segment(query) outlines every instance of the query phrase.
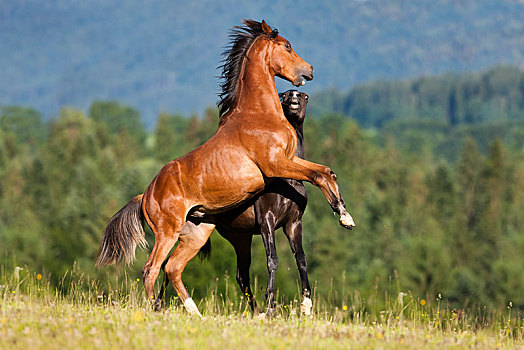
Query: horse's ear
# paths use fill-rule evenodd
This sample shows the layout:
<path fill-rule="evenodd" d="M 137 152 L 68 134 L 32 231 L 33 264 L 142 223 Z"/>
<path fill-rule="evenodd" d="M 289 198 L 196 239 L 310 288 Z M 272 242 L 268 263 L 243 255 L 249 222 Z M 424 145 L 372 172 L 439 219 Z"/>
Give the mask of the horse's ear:
<path fill-rule="evenodd" d="M 268 34 L 270 34 L 272 31 L 270 27 L 265 21 L 266 20 L 262 20 L 262 21 L 261 25 L 264 32 Z"/>

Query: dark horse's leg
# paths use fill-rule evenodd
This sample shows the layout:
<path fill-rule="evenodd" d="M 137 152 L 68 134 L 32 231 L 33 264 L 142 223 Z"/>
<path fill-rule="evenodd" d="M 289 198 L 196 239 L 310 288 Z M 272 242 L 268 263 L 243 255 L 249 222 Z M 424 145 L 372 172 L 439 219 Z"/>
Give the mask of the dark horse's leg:
<path fill-rule="evenodd" d="M 275 220 L 273 212 L 265 212 L 260 218 L 260 223 L 259 221 L 261 235 L 264 243 L 267 258 L 268 276 L 268 282 L 266 292 L 266 298 L 267 302 L 266 309 L 268 314 L 272 314 L 274 310 L 274 286 L 275 274 L 278 267 L 278 259 L 275 242 Z"/>
<path fill-rule="evenodd" d="M 161 267 L 161 269 L 164 273 L 164 278 L 157 298 L 155 301 L 154 306 L 154 310 L 156 311 L 160 311 L 162 307 L 163 300 L 165 296 L 165 292 L 170 282 L 165 272 L 165 267 L 168 261 L 168 259 L 166 259 L 163 263 Z"/>
<path fill-rule="evenodd" d="M 307 315 L 310 315 L 312 306 L 311 295 L 311 290 L 308 279 L 306 258 L 302 244 L 302 224 L 301 220 L 290 220 L 283 228 L 285 234 L 288 237 L 291 249 L 295 257 L 301 280 L 303 300 L 301 304 L 301 312 Z"/>
<path fill-rule="evenodd" d="M 235 250 L 237 258 L 237 272 L 236 279 L 242 292 L 246 297 L 251 308 L 254 313 L 258 315 L 259 310 L 252 292 L 250 285 L 250 279 L 249 274 L 251 262 L 251 252 L 252 234 L 228 234 L 230 235 L 224 236 L 233 246 Z"/>

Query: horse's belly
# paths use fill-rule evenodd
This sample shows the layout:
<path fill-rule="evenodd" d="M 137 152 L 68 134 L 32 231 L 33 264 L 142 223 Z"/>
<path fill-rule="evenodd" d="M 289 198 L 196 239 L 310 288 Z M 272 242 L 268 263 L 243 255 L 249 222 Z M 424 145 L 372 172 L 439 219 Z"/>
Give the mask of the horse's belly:
<path fill-rule="evenodd" d="M 228 209 L 235 207 L 248 200 L 263 190 L 265 186 L 264 177 L 258 168 L 253 164 L 247 164 L 247 165 L 230 169 L 221 173 L 213 174 L 206 176 L 207 180 L 202 182 L 202 191 L 201 193 L 202 203 L 200 203 L 208 213 L 218 212 L 222 212 Z"/>

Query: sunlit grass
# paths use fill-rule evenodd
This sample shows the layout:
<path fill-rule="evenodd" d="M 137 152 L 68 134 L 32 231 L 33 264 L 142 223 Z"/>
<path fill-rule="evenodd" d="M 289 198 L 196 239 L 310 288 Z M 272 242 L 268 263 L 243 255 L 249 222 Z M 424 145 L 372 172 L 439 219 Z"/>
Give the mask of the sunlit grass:
<path fill-rule="evenodd" d="M 217 288 L 209 291 L 208 296 L 199 303 L 203 319 L 187 316 L 177 298 L 171 298 L 162 312 L 154 312 L 144 297 L 141 281 L 126 276 L 108 288 L 100 288 L 98 281 L 93 281 L 73 271 L 64 275 L 58 288 L 52 288 L 46 275 L 26 269 L 17 268 L 13 271 L 2 273 L 0 284 L 0 349 L 69 348 L 156 348 L 163 347 L 186 348 L 336 348 L 461 348 L 466 347 L 489 348 L 517 348 L 523 346 L 524 323 L 521 315 L 508 303 L 503 311 L 491 312 L 484 310 L 453 310 L 444 305 L 440 296 L 434 300 L 418 299 L 407 292 L 388 298 L 384 309 L 375 309 L 356 292 L 349 293 L 340 305 L 335 305 L 320 296 L 314 296 L 313 317 L 300 316 L 300 302 L 298 298 L 278 305 L 276 315 L 271 318 L 253 316 L 247 304 L 235 286 L 228 286 L 222 294 Z"/>

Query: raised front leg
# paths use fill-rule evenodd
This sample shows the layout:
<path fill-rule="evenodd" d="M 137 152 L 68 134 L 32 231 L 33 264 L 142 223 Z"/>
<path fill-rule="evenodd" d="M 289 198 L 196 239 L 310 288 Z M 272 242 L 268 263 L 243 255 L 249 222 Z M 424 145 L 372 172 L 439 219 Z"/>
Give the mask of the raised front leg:
<path fill-rule="evenodd" d="M 301 280 L 303 300 L 301 304 L 301 312 L 307 315 L 311 314 L 312 305 L 311 296 L 311 290 L 308 279 L 306 258 L 302 244 L 302 224 L 301 220 L 295 220 L 287 223 L 283 228 L 284 232 L 288 238 L 291 249 L 295 257 L 299 273 Z"/>
<path fill-rule="evenodd" d="M 353 218 L 347 211 L 336 180 L 336 176 L 330 168 L 300 158 L 295 156 L 290 160 L 282 154 L 272 156 L 270 162 L 259 164 L 259 166 L 266 177 L 276 177 L 287 178 L 302 181 L 307 181 L 318 187 L 322 192 L 330 204 L 334 212 L 340 215 L 339 224 L 346 228 L 351 229 L 355 226 Z"/>

